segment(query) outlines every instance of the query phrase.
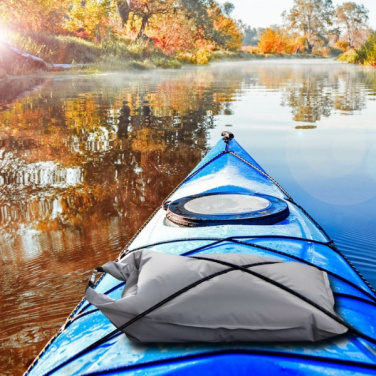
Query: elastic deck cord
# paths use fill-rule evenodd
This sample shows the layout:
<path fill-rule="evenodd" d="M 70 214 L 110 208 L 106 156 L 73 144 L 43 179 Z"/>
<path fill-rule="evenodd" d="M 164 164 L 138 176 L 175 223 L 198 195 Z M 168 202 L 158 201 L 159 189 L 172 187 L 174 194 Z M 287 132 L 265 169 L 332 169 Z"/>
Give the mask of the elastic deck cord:
<path fill-rule="evenodd" d="M 160 245 L 164 245 L 177 242 L 190 241 L 211 241 L 211 243 L 193 249 L 182 254 L 182 255 L 187 256 L 194 254 L 200 251 L 227 241 L 230 242 L 260 249 L 289 258 L 308 265 L 315 267 L 340 280 L 346 283 L 367 296 L 374 301 L 376 301 L 376 297 L 372 294 L 361 288 L 359 286 L 345 278 L 325 268 L 316 265 L 300 257 L 269 247 L 259 244 L 240 240 L 240 239 L 261 238 L 273 238 L 298 240 L 327 246 L 332 249 L 327 243 L 317 241 L 309 239 L 285 236 L 231 236 L 233 237 L 221 238 L 208 237 L 206 238 L 186 238 L 174 239 L 161 242 L 158 242 L 146 245 L 129 250 L 127 250 L 127 254 L 140 250 Z"/>
<path fill-rule="evenodd" d="M 376 297 L 376 291 L 373 287 L 347 257 L 338 248 L 330 237 L 321 225 L 301 206 L 295 202 L 295 201 L 279 183 L 267 173 L 251 163 L 232 151 L 227 151 L 229 153 L 237 158 L 247 165 L 255 170 L 267 178 L 277 186 L 287 198 L 287 200 L 302 211 L 327 238 L 331 244 L 330 247 L 343 257 L 343 258 L 355 272 L 370 289 Z"/>
<path fill-rule="evenodd" d="M 207 281 L 219 276 L 236 270 L 244 272 L 263 280 L 291 294 L 314 307 L 345 327 L 351 332 L 375 345 L 376 345 L 376 339 L 365 334 L 348 324 L 339 317 L 326 310 L 325 308 L 319 305 L 308 298 L 282 284 L 254 271 L 249 270 L 248 268 L 262 265 L 280 263 L 278 262 L 262 262 L 240 266 L 232 263 L 203 257 L 191 257 L 193 258 L 217 263 L 230 268 L 212 274 L 201 279 L 179 290 L 141 313 L 87 347 L 58 365 L 46 372 L 43 376 L 49 376 L 66 365 L 79 358 L 99 346 L 107 342 L 126 328 L 147 315 L 175 298 Z"/>

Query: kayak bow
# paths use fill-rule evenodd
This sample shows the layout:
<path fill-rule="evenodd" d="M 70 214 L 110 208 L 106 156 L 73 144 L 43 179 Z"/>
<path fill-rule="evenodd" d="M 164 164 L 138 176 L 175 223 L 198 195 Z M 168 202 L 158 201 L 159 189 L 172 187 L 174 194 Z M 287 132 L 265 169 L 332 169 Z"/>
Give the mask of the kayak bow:
<path fill-rule="evenodd" d="M 237 253 L 271 258 L 284 262 L 297 262 L 315 267 L 327 273 L 334 296 L 336 311 L 350 330 L 345 334 L 314 343 L 303 342 L 273 343 L 239 342 L 232 343 L 142 344 L 133 342 L 113 326 L 105 316 L 85 299 L 77 306 L 59 332 L 47 345 L 24 375 L 134 375 L 138 374 L 157 375 L 165 374 L 182 375 L 226 375 L 230 374 L 247 375 L 251 372 L 260 375 L 300 374 L 319 375 L 333 375 L 376 374 L 376 295 L 374 290 L 338 249 L 326 233 L 301 206 L 242 149 L 230 132 L 223 132 L 223 137 L 190 174 L 170 195 L 137 233 L 119 256 L 119 260 L 137 250 L 145 249 L 174 255 L 199 256 L 221 253 Z M 124 284 L 108 274 L 104 274 L 95 285 L 95 290 L 115 299 L 120 299 Z"/>

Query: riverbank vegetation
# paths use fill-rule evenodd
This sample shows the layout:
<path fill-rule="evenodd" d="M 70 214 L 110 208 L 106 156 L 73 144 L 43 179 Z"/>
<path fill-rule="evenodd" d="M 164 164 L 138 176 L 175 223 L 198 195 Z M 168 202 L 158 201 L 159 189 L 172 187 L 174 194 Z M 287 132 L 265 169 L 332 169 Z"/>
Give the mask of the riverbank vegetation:
<path fill-rule="evenodd" d="M 37 0 L 32 9 L 21 1 L 6 0 L 0 3 L 0 23 L 6 27 L 10 35 L 9 42 L 21 50 L 42 58 L 47 62 L 56 64 L 85 63 L 100 65 L 138 66 L 142 68 L 150 66 L 178 67 L 183 63 L 191 63 L 206 64 L 217 51 L 236 51 L 241 49 L 243 35 L 239 24 L 229 16 L 234 6 L 229 3 L 219 4 L 213 1 L 199 0 L 194 1 L 182 0 L 135 0 L 131 1 L 95 0 Z"/>
<path fill-rule="evenodd" d="M 367 25 L 368 11 L 363 5 L 348 1 L 334 8 L 331 0 L 294 0 L 293 7 L 283 13 L 283 26 L 273 25 L 267 28 L 253 28 L 231 17 L 234 7 L 230 2 L 221 3 L 211 0 L 143 0 L 35 0 L 32 8 L 23 0 L 3 0 L 0 4 L 0 75 L 26 73 L 36 68 L 43 69 L 43 64 L 26 64 L 21 54 L 17 55 L 15 50 L 9 52 L 9 46 L 1 41 L 1 32 L 7 29 L 7 42 L 23 52 L 42 59 L 47 67 L 53 69 L 64 69 L 63 63 L 81 68 L 84 63 L 91 70 L 139 68 L 144 69 L 152 67 L 177 68 L 185 63 L 205 64 L 212 60 L 235 58 L 263 58 L 273 56 L 285 57 L 340 56 L 340 60 L 364 64 L 375 65 L 375 37 Z"/>
<path fill-rule="evenodd" d="M 369 36 L 366 42 L 361 46 L 357 49 L 350 49 L 346 51 L 340 56 L 339 55 L 339 60 L 350 63 L 355 63 L 367 66 L 371 66 L 376 67 L 376 32 L 372 32 Z"/>

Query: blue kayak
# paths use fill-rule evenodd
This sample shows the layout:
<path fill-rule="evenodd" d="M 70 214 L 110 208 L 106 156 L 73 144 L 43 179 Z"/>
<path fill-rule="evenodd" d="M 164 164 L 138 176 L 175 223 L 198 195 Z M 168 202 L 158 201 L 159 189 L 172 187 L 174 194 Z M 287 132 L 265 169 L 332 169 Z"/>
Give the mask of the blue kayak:
<path fill-rule="evenodd" d="M 286 262 L 297 262 L 313 266 L 327 273 L 335 301 L 335 310 L 346 324 L 348 333 L 317 342 L 294 342 L 272 343 L 253 342 L 207 343 L 164 343 L 144 344 L 131 341 L 125 334 L 115 328 L 101 312 L 84 299 L 79 303 L 58 333 L 52 338 L 24 375 L 202 375 L 376 375 L 376 292 L 338 249 L 326 233 L 302 207 L 271 177 L 263 170 L 237 142 L 229 132 L 224 132 L 223 137 L 182 183 L 177 187 L 142 227 L 119 256 L 119 260 L 131 252 L 143 249 L 176 255 L 197 256 L 213 253 L 241 253 L 271 258 Z M 125 284 L 107 274 L 103 274 L 95 285 L 95 290 L 116 299 L 120 298 Z"/>

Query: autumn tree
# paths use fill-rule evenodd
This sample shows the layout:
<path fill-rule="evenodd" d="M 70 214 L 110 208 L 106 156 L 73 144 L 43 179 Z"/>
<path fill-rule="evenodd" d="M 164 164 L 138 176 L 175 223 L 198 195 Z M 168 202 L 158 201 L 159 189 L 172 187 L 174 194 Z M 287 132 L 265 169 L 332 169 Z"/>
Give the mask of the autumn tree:
<path fill-rule="evenodd" d="M 232 19 L 229 16 L 233 8 L 232 4 L 227 2 L 221 8 L 217 2 L 212 2 L 209 11 L 209 15 L 212 20 L 213 26 L 214 31 L 212 39 L 217 45 L 221 47 L 229 50 L 233 50 L 237 49 L 241 47 L 242 43 L 243 34 L 240 26 Z"/>
<path fill-rule="evenodd" d="M 260 36 L 260 41 L 258 45 L 260 51 L 265 54 L 280 54 L 288 51 L 288 39 L 285 34 L 278 30 L 275 31 L 269 28 L 267 28 L 265 32 Z"/>
<path fill-rule="evenodd" d="M 158 18 L 150 23 L 151 31 L 150 36 L 152 37 L 155 47 L 161 49 L 164 53 L 172 55 L 179 53 L 184 53 L 195 49 L 197 38 L 195 32 L 194 34 L 195 26 L 193 20 L 189 20 L 181 13 L 176 14 L 169 14 L 158 17 Z"/>
<path fill-rule="evenodd" d="M 293 8 L 287 13 L 285 12 L 282 14 L 286 22 L 288 27 L 301 33 L 306 37 L 308 50 L 310 54 L 314 46 L 323 42 L 328 43 L 328 34 L 335 31 L 331 29 L 333 22 L 334 9 L 331 0 L 294 0 Z"/>
<path fill-rule="evenodd" d="M 137 26 L 138 30 L 137 39 L 142 39 L 145 35 L 146 28 L 149 27 L 148 36 L 152 36 L 156 41 L 157 45 L 162 47 L 163 51 L 169 51 L 186 50 L 190 46 L 195 45 L 194 40 L 199 41 L 208 41 L 212 42 L 216 45 L 228 49 L 236 49 L 241 46 L 242 32 L 238 24 L 230 18 L 230 14 L 234 8 L 233 4 L 229 2 L 224 3 L 222 7 L 216 2 L 211 0 L 118 0 L 117 7 L 123 24 L 130 23 Z"/>
<path fill-rule="evenodd" d="M 241 48 L 243 35 L 239 27 L 235 21 L 230 18 L 224 17 L 220 17 L 220 19 L 215 22 L 215 26 L 220 33 L 223 38 L 223 42 L 221 44 L 222 47 L 228 50 L 236 50 Z"/>
<path fill-rule="evenodd" d="M 354 41 L 358 33 L 363 29 L 367 27 L 368 15 L 369 11 L 365 8 L 363 4 L 357 4 L 354 2 L 346 2 L 337 7 L 335 13 L 337 19 L 337 23 L 341 26 L 346 30 L 347 39 L 350 47 L 354 47 Z"/>
<path fill-rule="evenodd" d="M 215 1 L 209 0 L 180 0 L 180 4 L 184 12 L 185 16 L 189 21 L 193 22 L 195 26 L 195 30 L 198 31 L 202 38 L 215 41 L 218 36 L 213 26 L 213 19 L 210 15 L 210 9 L 213 8 L 218 7 L 218 5 Z"/>
<path fill-rule="evenodd" d="M 141 25 L 136 39 L 142 39 L 144 36 L 146 27 L 150 19 L 156 16 L 158 16 L 170 14 L 177 10 L 177 2 L 174 0 L 166 0 L 162 1 L 158 0 L 129 0 L 129 9 L 132 14 L 137 17 L 141 20 Z"/>
<path fill-rule="evenodd" d="M 101 41 L 102 38 L 108 27 L 109 19 L 109 15 L 115 12 L 115 6 L 111 0 L 103 0 L 99 2 L 96 0 L 71 0 L 71 5 L 65 21 L 65 27 L 79 37 L 84 37 Z"/>

